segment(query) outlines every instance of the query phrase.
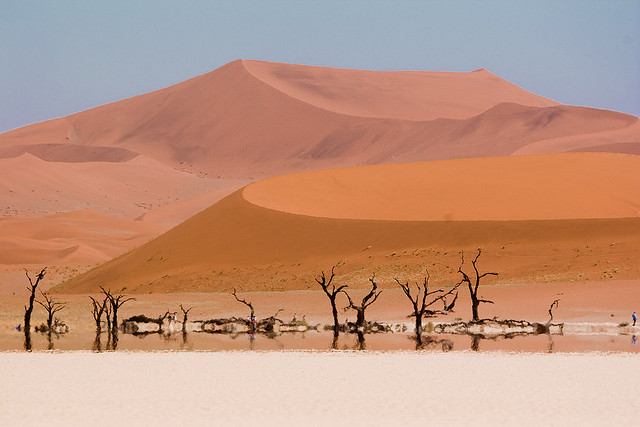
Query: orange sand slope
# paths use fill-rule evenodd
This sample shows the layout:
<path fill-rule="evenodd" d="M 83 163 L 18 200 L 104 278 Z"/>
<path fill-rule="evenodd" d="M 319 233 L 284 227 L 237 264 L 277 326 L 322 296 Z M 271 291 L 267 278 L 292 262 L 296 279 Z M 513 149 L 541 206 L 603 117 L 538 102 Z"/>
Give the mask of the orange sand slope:
<path fill-rule="evenodd" d="M 48 216 L 41 218 L 0 218 L 0 258 L 4 264 L 30 264 L 35 260 L 43 264 L 94 264 L 98 262 L 104 262 L 121 253 L 145 243 L 163 231 L 162 227 L 151 224 L 103 215 L 91 210 L 86 210 Z"/>
<path fill-rule="evenodd" d="M 631 155 L 599 154 L 560 154 L 551 156 L 521 156 L 513 158 L 490 158 L 375 166 L 318 171 L 272 178 L 249 185 L 243 191 L 244 198 L 253 204 L 280 211 L 310 216 L 336 218 L 386 220 L 433 221 L 460 220 L 520 220 L 640 217 L 640 157 Z"/>
<path fill-rule="evenodd" d="M 425 196 L 405 190 L 417 176 L 428 184 L 448 163 L 425 163 L 392 167 L 370 167 L 359 170 L 329 171 L 294 177 L 284 177 L 245 188 L 249 198 L 261 196 L 261 204 L 273 198 L 277 207 L 295 210 L 308 201 L 322 206 L 310 208 L 315 215 L 383 217 L 387 220 L 338 219 L 281 212 L 248 202 L 240 191 L 235 193 L 151 242 L 58 287 L 59 292 L 92 292 L 101 284 L 116 288 L 127 287 L 128 292 L 228 290 L 234 286 L 246 290 L 306 289 L 313 286 L 313 276 L 340 260 L 345 264 L 340 268 L 352 287 L 366 286 L 366 277 L 375 271 L 383 286 L 392 286 L 392 276 L 419 277 L 428 265 L 434 278 L 450 284 L 456 282 L 461 249 L 471 251 L 484 246 L 483 264 L 501 273 L 500 280 L 510 282 L 639 278 L 640 234 L 640 216 L 629 209 L 638 207 L 638 188 L 634 181 L 620 182 L 638 171 L 636 158 L 628 155 L 573 154 L 497 159 L 492 166 L 501 168 L 503 182 L 496 185 L 496 170 L 481 167 L 482 160 L 449 162 L 450 169 L 471 172 L 439 183 L 441 195 L 466 194 L 470 180 L 488 185 L 475 185 L 479 199 L 492 200 L 492 212 L 515 212 L 523 218 L 516 220 L 483 218 L 485 210 L 473 210 L 473 200 L 469 204 L 470 214 L 460 208 L 466 203 L 452 196 L 435 201 L 440 210 L 426 212 L 413 221 L 389 208 L 399 192 L 424 205 Z M 599 161 L 611 167 L 598 168 L 601 184 L 591 190 L 564 191 L 548 174 L 559 166 L 556 177 L 581 177 L 592 183 L 589 168 Z M 540 185 L 534 191 L 515 200 L 495 197 L 496 190 L 491 184 L 509 188 L 522 179 L 521 167 L 530 172 L 527 179 Z M 610 202 L 610 190 L 619 199 L 611 208 L 590 208 L 589 213 L 605 215 L 609 218 L 574 219 L 575 205 L 586 208 L 585 195 L 595 205 Z M 441 221 L 441 214 L 448 211 L 464 213 L 473 220 Z M 510 206 L 525 199 L 533 199 L 526 206 L 551 205 L 531 212 Z M 278 199 L 277 183 L 284 183 L 282 194 L 298 195 L 298 200 Z M 340 179 L 325 192 L 315 179 L 328 183 L 337 173 Z M 310 196 L 302 196 L 291 179 L 309 187 Z M 548 214 L 552 219 L 531 219 L 534 213 Z M 376 185 L 387 180 L 383 191 L 378 191 Z M 405 201 L 402 208 L 411 209 L 411 201 Z M 557 204 L 559 194 L 569 199 Z M 349 203 L 350 196 L 363 203 Z M 536 187 L 524 182 L 526 190 Z"/>
<path fill-rule="evenodd" d="M 47 162 L 29 154 L 23 154 L 16 158 L 0 159 L 0 212 L 6 216 L 20 216 L 33 217 L 85 209 L 91 209 L 107 215 L 134 219 L 154 209 L 204 193 L 224 184 L 178 171 L 161 163 L 142 156 L 122 162 Z"/>

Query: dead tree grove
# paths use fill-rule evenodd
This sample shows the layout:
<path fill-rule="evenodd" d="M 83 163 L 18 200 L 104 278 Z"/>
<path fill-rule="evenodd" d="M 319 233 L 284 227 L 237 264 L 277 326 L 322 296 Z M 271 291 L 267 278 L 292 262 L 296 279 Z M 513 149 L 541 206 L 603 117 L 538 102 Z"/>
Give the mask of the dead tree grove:
<path fill-rule="evenodd" d="M 477 268 L 477 261 L 483 251 L 479 248 L 476 257 L 472 262 L 475 278 L 473 279 L 462 270 L 464 263 L 464 253 L 461 251 L 461 264 L 458 271 L 462 276 L 461 280 L 458 284 L 466 283 L 468 287 L 472 304 L 472 314 L 473 322 L 478 322 L 479 320 L 478 307 L 480 303 L 489 303 L 493 304 L 493 301 L 478 298 L 478 290 L 481 279 L 489 275 L 498 276 L 498 273 L 492 272 L 488 272 L 480 274 Z"/>
<path fill-rule="evenodd" d="M 331 270 L 331 274 L 327 281 L 324 271 L 322 271 L 320 277 L 314 279 L 321 287 L 329 299 L 331 305 L 334 324 L 334 337 L 337 337 L 339 334 L 339 327 L 338 313 L 336 303 L 336 299 L 337 295 L 345 289 L 348 285 L 342 285 L 337 288 L 332 283 L 335 276 L 334 270 L 336 266 L 333 266 Z M 331 289 L 328 287 L 331 286 Z"/>

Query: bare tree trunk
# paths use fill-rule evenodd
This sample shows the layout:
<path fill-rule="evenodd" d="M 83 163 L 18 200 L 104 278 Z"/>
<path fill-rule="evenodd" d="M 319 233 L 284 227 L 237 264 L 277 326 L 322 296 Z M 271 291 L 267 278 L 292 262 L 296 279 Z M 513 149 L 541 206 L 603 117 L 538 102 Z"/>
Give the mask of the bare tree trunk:
<path fill-rule="evenodd" d="M 30 351 L 32 350 L 31 335 L 31 324 L 30 326 L 32 312 L 33 312 L 36 289 L 42 279 L 46 273 L 46 267 L 39 271 L 41 272 L 37 275 L 35 284 L 33 283 L 31 278 L 27 270 L 25 268 L 25 272 L 31 286 L 27 288 L 30 292 L 29 305 L 25 306 L 24 329 L 25 340 L 24 344 L 25 350 Z"/>
<path fill-rule="evenodd" d="M 190 308 L 185 310 L 185 309 L 181 303 L 180 307 L 183 313 L 182 332 L 183 340 L 183 344 L 186 344 L 187 340 L 187 323 L 188 315 L 189 311 L 191 311 L 193 307 Z"/>
<path fill-rule="evenodd" d="M 321 287 L 327 296 L 329 298 L 332 310 L 332 314 L 334 325 L 334 337 L 338 338 L 339 334 L 339 327 L 338 312 L 336 304 L 336 298 L 338 294 L 344 290 L 348 286 L 344 285 L 340 286 L 337 288 L 331 284 L 335 276 L 334 270 L 338 265 L 334 265 L 331 270 L 331 274 L 327 281 L 324 271 L 322 271 L 320 277 L 314 279 Z M 331 290 L 329 290 L 329 286 L 331 286 Z"/>

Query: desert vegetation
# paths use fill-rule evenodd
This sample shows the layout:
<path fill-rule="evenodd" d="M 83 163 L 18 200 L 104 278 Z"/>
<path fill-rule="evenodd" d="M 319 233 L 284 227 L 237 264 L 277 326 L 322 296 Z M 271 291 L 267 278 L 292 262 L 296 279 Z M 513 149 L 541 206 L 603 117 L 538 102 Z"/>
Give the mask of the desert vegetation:
<path fill-rule="evenodd" d="M 340 332 L 354 335 L 356 339 L 355 349 L 366 349 L 365 338 L 366 334 L 404 332 L 408 329 L 404 323 L 390 324 L 367 320 L 366 315 L 367 309 L 380 300 L 381 293 L 374 273 L 369 278 L 369 288 L 359 301 L 355 299 L 354 291 L 348 292 L 347 285 L 337 282 L 336 270 L 340 263 L 333 266 L 328 274 L 323 271 L 313 279 L 330 301 L 332 324 L 310 324 L 304 315 L 300 318 L 295 313 L 292 319 L 287 321 L 279 317 L 283 309 L 279 309 L 273 314 L 263 318 L 256 317 L 257 310 L 252 301 L 238 293 L 235 287 L 230 294 L 234 300 L 249 311 L 245 316 L 190 320 L 189 315 L 194 308 L 178 304 L 183 318 L 178 321 L 178 310 L 166 309 L 163 314 L 154 317 L 141 314 L 128 317 L 118 324 L 118 309 L 124 304 L 135 299 L 101 288 L 102 298 L 90 297 L 92 314 L 95 324 L 96 334 L 94 350 L 101 351 L 101 334 L 105 326 L 107 333 L 107 350 L 116 350 L 118 341 L 118 331 L 139 336 L 151 334 L 169 335 L 180 332 L 185 345 L 190 332 L 233 335 L 248 334 L 252 343 L 257 333 L 272 338 L 287 333 L 303 333 L 309 331 L 333 331 L 331 349 L 336 349 Z M 448 287 L 431 288 L 431 274 L 428 268 L 422 280 L 410 284 L 409 280 L 394 279 L 410 304 L 410 311 L 407 317 L 412 319 L 414 336 L 409 337 L 416 342 L 416 350 L 441 346 L 443 350 L 450 350 L 454 344 L 443 335 L 467 335 L 472 339 L 471 348 L 478 351 L 481 339 L 506 339 L 518 336 L 544 334 L 563 334 L 563 324 L 553 324 L 553 310 L 558 307 L 559 300 L 553 301 L 548 310 L 549 320 L 545 323 L 506 319 L 484 319 L 480 317 L 478 307 L 482 303 L 495 303 L 478 296 L 482 279 L 488 276 L 498 276 L 495 272 L 481 273 L 478 268 L 478 262 L 483 250 L 479 249 L 471 263 L 472 273 L 464 272 L 465 258 L 461 251 L 461 263 L 457 270 L 462 279 Z M 452 323 L 431 322 L 425 327 L 424 318 L 433 318 L 453 312 L 458 298 L 459 288 L 464 285 L 468 288 L 471 301 L 471 319 L 465 322 L 459 317 Z M 355 320 L 340 319 L 338 307 L 338 296 L 343 293 L 347 303 L 342 312 L 354 312 Z M 442 304 L 441 309 L 435 308 L 435 304 Z"/>
<path fill-rule="evenodd" d="M 287 333 L 303 333 L 309 331 L 330 331 L 334 334 L 331 349 L 336 349 L 340 332 L 353 335 L 357 342 L 354 349 L 366 349 L 365 338 L 366 334 L 404 332 L 409 328 L 403 323 L 391 324 L 368 320 L 366 316 L 367 309 L 381 300 L 381 293 L 375 273 L 368 278 L 369 286 L 361 298 L 356 299 L 357 291 L 347 291 L 347 285 L 338 281 L 336 269 L 341 265 L 338 263 L 332 266 L 328 274 L 323 271 L 313 279 L 329 300 L 332 324 L 310 324 L 303 314 L 300 319 L 296 313 L 289 321 L 279 317 L 284 309 L 280 308 L 275 313 L 262 318 L 256 317 L 256 307 L 248 298 L 239 294 L 235 288 L 230 294 L 234 300 L 249 311 L 245 316 L 218 318 L 191 319 L 189 315 L 193 309 L 180 303 L 176 309 L 169 308 L 155 316 L 139 314 L 119 320 L 119 311 L 123 305 L 136 299 L 119 292 L 114 292 L 103 287 L 99 296 L 89 296 L 95 329 L 93 349 L 97 351 L 117 349 L 119 332 L 141 336 L 151 334 L 167 336 L 180 332 L 185 345 L 190 332 L 233 335 L 248 334 L 252 342 L 257 333 L 272 338 Z M 554 310 L 559 307 L 559 299 L 553 300 L 548 309 L 549 319 L 544 323 L 510 319 L 480 318 L 478 307 L 482 303 L 495 303 L 480 296 L 481 282 L 486 276 L 498 276 L 496 272 L 479 272 L 478 261 L 483 252 L 480 248 L 471 263 L 472 273 L 464 271 L 465 257 L 461 251 L 461 264 L 456 271 L 462 276 L 461 280 L 446 287 L 432 287 L 431 282 L 431 272 L 425 268 L 425 274 L 421 280 L 413 282 L 394 277 L 395 281 L 410 304 L 410 309 L 407 317 L 413 324 L 411 339 L 415 341 L 417 350 L 439 346 L 446 350 L 452 349 L 453 343 L 440 335 L 467 335 L 472 339 L 471 349 L 479 350 L 479 342 L 484 339 L 506 339 L 518 336 L 545 334 L 549 336 L 563 333 L 563 323 L 553 323 Z M 33 280 L 27 271 L 30 296 L 25 309 L 25 349 L 31 351 L 31 316 L 35 304 L 40 305 L 46 312 L 46 322 L 34 330 L 48 334 L 49 348 L 53 348 L 52 336 L 67 332 L 69 328 L 55 316 L 65 308 L 65 303 L 44 292 L 40 292 L 42 300 L 36 300 L 36 292 L 47 271 L 44 267 Z M 458 317 L 452 322 L 429 322 L 425 327 L 424 318 L 434 318 L 452 313 L 456 305 L 460 288 L 464 284 L 469 291 L 471 304 L 470 321 L 465 321 Z M 354 313 L 355 319 L 340 319 L 339 298 L 340 293 L 347 302 L 342 311 Z M 107 335 L 107 345 L 103 347 L 102 335 L 105 331 Z M 179 310 L 182 318 L 178 319 Z"/>

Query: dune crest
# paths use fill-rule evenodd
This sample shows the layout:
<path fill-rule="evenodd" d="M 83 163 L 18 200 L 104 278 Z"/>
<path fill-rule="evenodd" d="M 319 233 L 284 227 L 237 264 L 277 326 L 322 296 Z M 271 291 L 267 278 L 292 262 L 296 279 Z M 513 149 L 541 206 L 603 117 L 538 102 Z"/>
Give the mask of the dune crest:
<path fill-rule="evenodd" d="M 640 217 L 640 157 L 628 155 L 575 153 L 540 156 L 523 156 L 370 166 L 357 168 L 327 170 L 275 177 L 249 185 L 243 189 L 243 197 L 251 203 L 274 210 L 317 217 L 356 219 L 420 221 L 475 220 L 539 220 Z"/>
<path fill-rule="evenodd" d="M 244 60 L 243 64 L 250 73 L 265 83 L 299 100 L 329 111 L 353 116 L 425 121 L 441 118 L 463 119 L 479 114 L 500 102 L 512 102 L 524 105 L 542 107 L 558 105 L 556 102 L 528 92 L 483 69 L 470 72 L 374 71 L 330 68 L 249 60 Z"/>

